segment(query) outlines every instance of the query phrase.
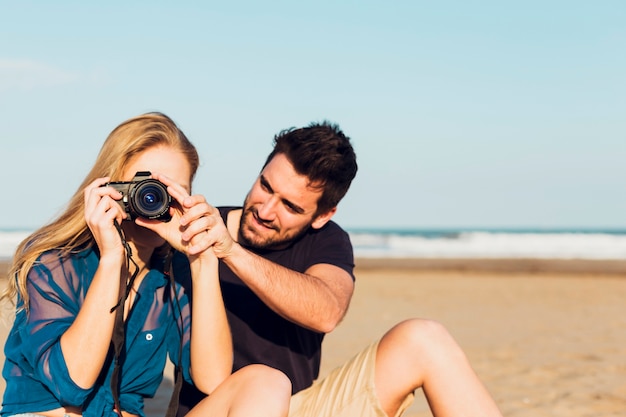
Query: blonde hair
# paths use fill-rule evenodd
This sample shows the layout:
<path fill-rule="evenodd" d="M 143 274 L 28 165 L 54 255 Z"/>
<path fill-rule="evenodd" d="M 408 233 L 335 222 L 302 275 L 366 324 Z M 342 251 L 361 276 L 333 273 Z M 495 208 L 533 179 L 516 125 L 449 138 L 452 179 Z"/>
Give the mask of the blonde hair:
<path fill-rule="evenodd" d="M 162 113 L 155 112 L 141 115 L 127 120 L 119 125 L 109 134 L 100 151 L 93 167 L 69 201 L 67 207 L 55 220 L 35 231 L 18 245 L 8 275 L 10 279 L 0 298 L 14 300 L 18 293 L 23 301 L 23 307 L 28 311 L 27 274 L 42 253 L 51 250 L 60 250 L 62 256 L 66 256 L 83 249 L 94 246 L 95 242 L 84 217 L 84 201 L 83 190 L 97 178 L 108 177 L 115 179 L 121 178 L 123 173 L 134 157 L 148 149 L 161 145 L 170 147 L 183 153 L 190 164 L 191 183 L 199 165 L 199 157 L 195 147 L 171 119 Z"/>

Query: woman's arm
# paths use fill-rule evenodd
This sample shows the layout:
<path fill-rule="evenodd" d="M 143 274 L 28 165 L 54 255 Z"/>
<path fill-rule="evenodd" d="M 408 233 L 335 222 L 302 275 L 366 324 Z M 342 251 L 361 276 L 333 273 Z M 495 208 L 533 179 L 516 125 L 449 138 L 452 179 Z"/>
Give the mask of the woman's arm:
<path fill-rule="evenodd" d="M 218 275 L 218 259 L 211 253 L 195 259 L 190 262 L 194 297 L 192 305 L 191 345 L 190 349 L 191 361 L 191 375 L 197 388 L 206 394 L 210 394 L 232 371 L 233 359 L 232 340 L 224 306 Z"/>
<path fill-rule="evenodd" d="M 168 185 L 168 193 L 178 202 L 178 206 L 172 214 L 172 221 L 165 223 L 137 219 L 137 223 L 155 231 L 167 240 L 173 248 L 187 255 L 189 260 L 193 290 L 193 298 L 191 315 L 190 348 L 191 368 L 190 372 L 195 385 L 203 392 L 210 393 L 225 379 L 232 373 L 233 355 L 232 339 L 223 302 L 218 273 L 218 260 L 211 248 L 195 254 L 190 254 L 188 249 L 205 237 L 208 224 L 214 220 L 210 218 L 211 209 L 202 195 L 190 196 L 184 188 L 172 182 L 166 177 L 153 173 L 153 177 Z"/>
<path fill-rule="evenodd" d="M 100 251 L 100 261 L 83 303 L 74 321 L 61 337 L 60 344 L 69 374 L 74 382 L 82 388 L 90 388 L 95 382 L 101 372 L 109 349 L 114 324 L 115 314 L 110 310 L 118 302 L 120 277 L 124 261 L 124 249 L 118 232 L 114 225 L 114 221 L 121 223 L 125 215 L 114 198 L 120 198 L 120 193 L 109 187 L 100 187 L 107 182 L 108 178 L 97 179 L 85 189 L 85 218 Z"/>

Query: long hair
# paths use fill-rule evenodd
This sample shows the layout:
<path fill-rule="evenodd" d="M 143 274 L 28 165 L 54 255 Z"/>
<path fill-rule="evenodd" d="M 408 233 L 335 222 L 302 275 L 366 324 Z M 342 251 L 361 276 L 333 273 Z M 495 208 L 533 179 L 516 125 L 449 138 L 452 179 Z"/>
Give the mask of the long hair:
<path fill-rule="evenodd" d="M 171 119 L 162 113 L 155 112 L 141 115 L 127 120 L 115 128 L 106 139 L 91 170 L 71 198 L 63 212 L 58 217 L 34 232 L 18 245 L 9 273 L 9 281 L 0 298 L 14 300 L 18 293 L 23 301 L 23 307 L 28 310 L 29 299 L 27 291 L 27 274 L 42 253 L 51 250 L 59 250 L 62 256 L 68 256 L 82 249 L 93 247 L 96 243 L 84 217 L 85 206 L 83 193 L 85 188 L 96 179 L 103 177 L 120 178 L 135 156 L 150 148 L 159 145 L 164 145 L 183 152 L 190 165 L 192 181 L 199 165 L 199 157 L 195 147 Z"/>

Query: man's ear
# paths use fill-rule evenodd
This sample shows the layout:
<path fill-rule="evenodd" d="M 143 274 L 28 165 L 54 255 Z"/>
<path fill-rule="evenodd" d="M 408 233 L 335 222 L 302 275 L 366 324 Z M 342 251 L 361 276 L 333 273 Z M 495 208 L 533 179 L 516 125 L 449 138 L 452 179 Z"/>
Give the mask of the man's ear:
<path fill-rule="evenodd" d="M 317 215 L 313 222 L 310 226 L 314 229 L 319 229 L 323 227 L 332 217 L 336 212 L 337 211 L 337 207 L 333 207 L 333 208 L 324 213 Z"/>

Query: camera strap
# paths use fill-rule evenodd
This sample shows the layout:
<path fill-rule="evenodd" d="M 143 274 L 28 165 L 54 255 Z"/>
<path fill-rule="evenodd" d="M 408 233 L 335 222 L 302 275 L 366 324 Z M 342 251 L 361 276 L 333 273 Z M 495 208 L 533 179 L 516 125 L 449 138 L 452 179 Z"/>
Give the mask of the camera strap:
<path fill-rule="evenodd" d="M 179 397 L 183 382 L 182 369 L 182 357 L 184 334 L 184 325 L 181 308 L 179 302 L 176 292 L 176 288 L 174 274 L 174 269 L 172 266 L 174 251 L 171 249 L 166 257 L 163 272 L 169 277 L 170 283 L 170 289 L 172 296 L 170 299 L 172 303 L 172 311 L 175 318 L 178 325 L 176 327 L 179 333 L 180 346 L 179 344 L 177 363 L 175 364 L 174 387 L 166 413 L 166 417 L 174 417 L 177 415 L 179 403 Z"/>
<path fill-rule="evenodd" d="M 115 226 L 119 234 L 126 251 L 126 268 L 124 268 L 125 273 L 120 274 L 120 286 L 119 291 L 120 297 L 116 305 L 111 308 L 110 312 L 115 312 L 114 326 L 112 336 L 112 343 L 114 354 L 114 368 L 112 373 L 110 382 L 114 403 L 116 413 L 121 417 L 121 408 L 119 400 L 119 393 L 120 383 L 119 379 L 122 357 L 122 353 L 125 337 L 124 309 L 125 302 L 129 295 L 136 277 L 140 269 L 132 258 L 132 251 L 126 240 L 123 232 L 118 222 L 114 221 Z M 134 270 L 129 280 L 127 279 L 131 264 L 134 266 Z"/>
<path fill-rule="evenodd" d="M 110 309 L 110 313 L 116 312 L 112 337 L 112 345 L 114 353 L 114 366 L 110 383 L 116 413 L 122 417 L 119 399 L 121 361 L 123 361 L 122 354 L 125 338 L 124 307 L 133 285 L 135 279 L 140 269 L 132 257 L 132 251 L 126 240 L 122 229 L 117 221 L 114 222 L 126 251 L 126 266 L 125 271 L 130 271 L 131 264 L 135 267 L 131 277 L 127 279 L 128 274 L 121 274 L 119 291 L 120 297 L 116 305 Z M 172 313 L 175 318 L 180 342 L 174 378 L 175 384 L 165 417 L 176 417 L 179 403 L 179 397 L 183 381 L 182 372 L 183 326 L 182 312 L 177 295 L 172 261 L 174 253 L 171 249 L 165 259 L 163 272 L 169 279 L 172 308 Z"/>

